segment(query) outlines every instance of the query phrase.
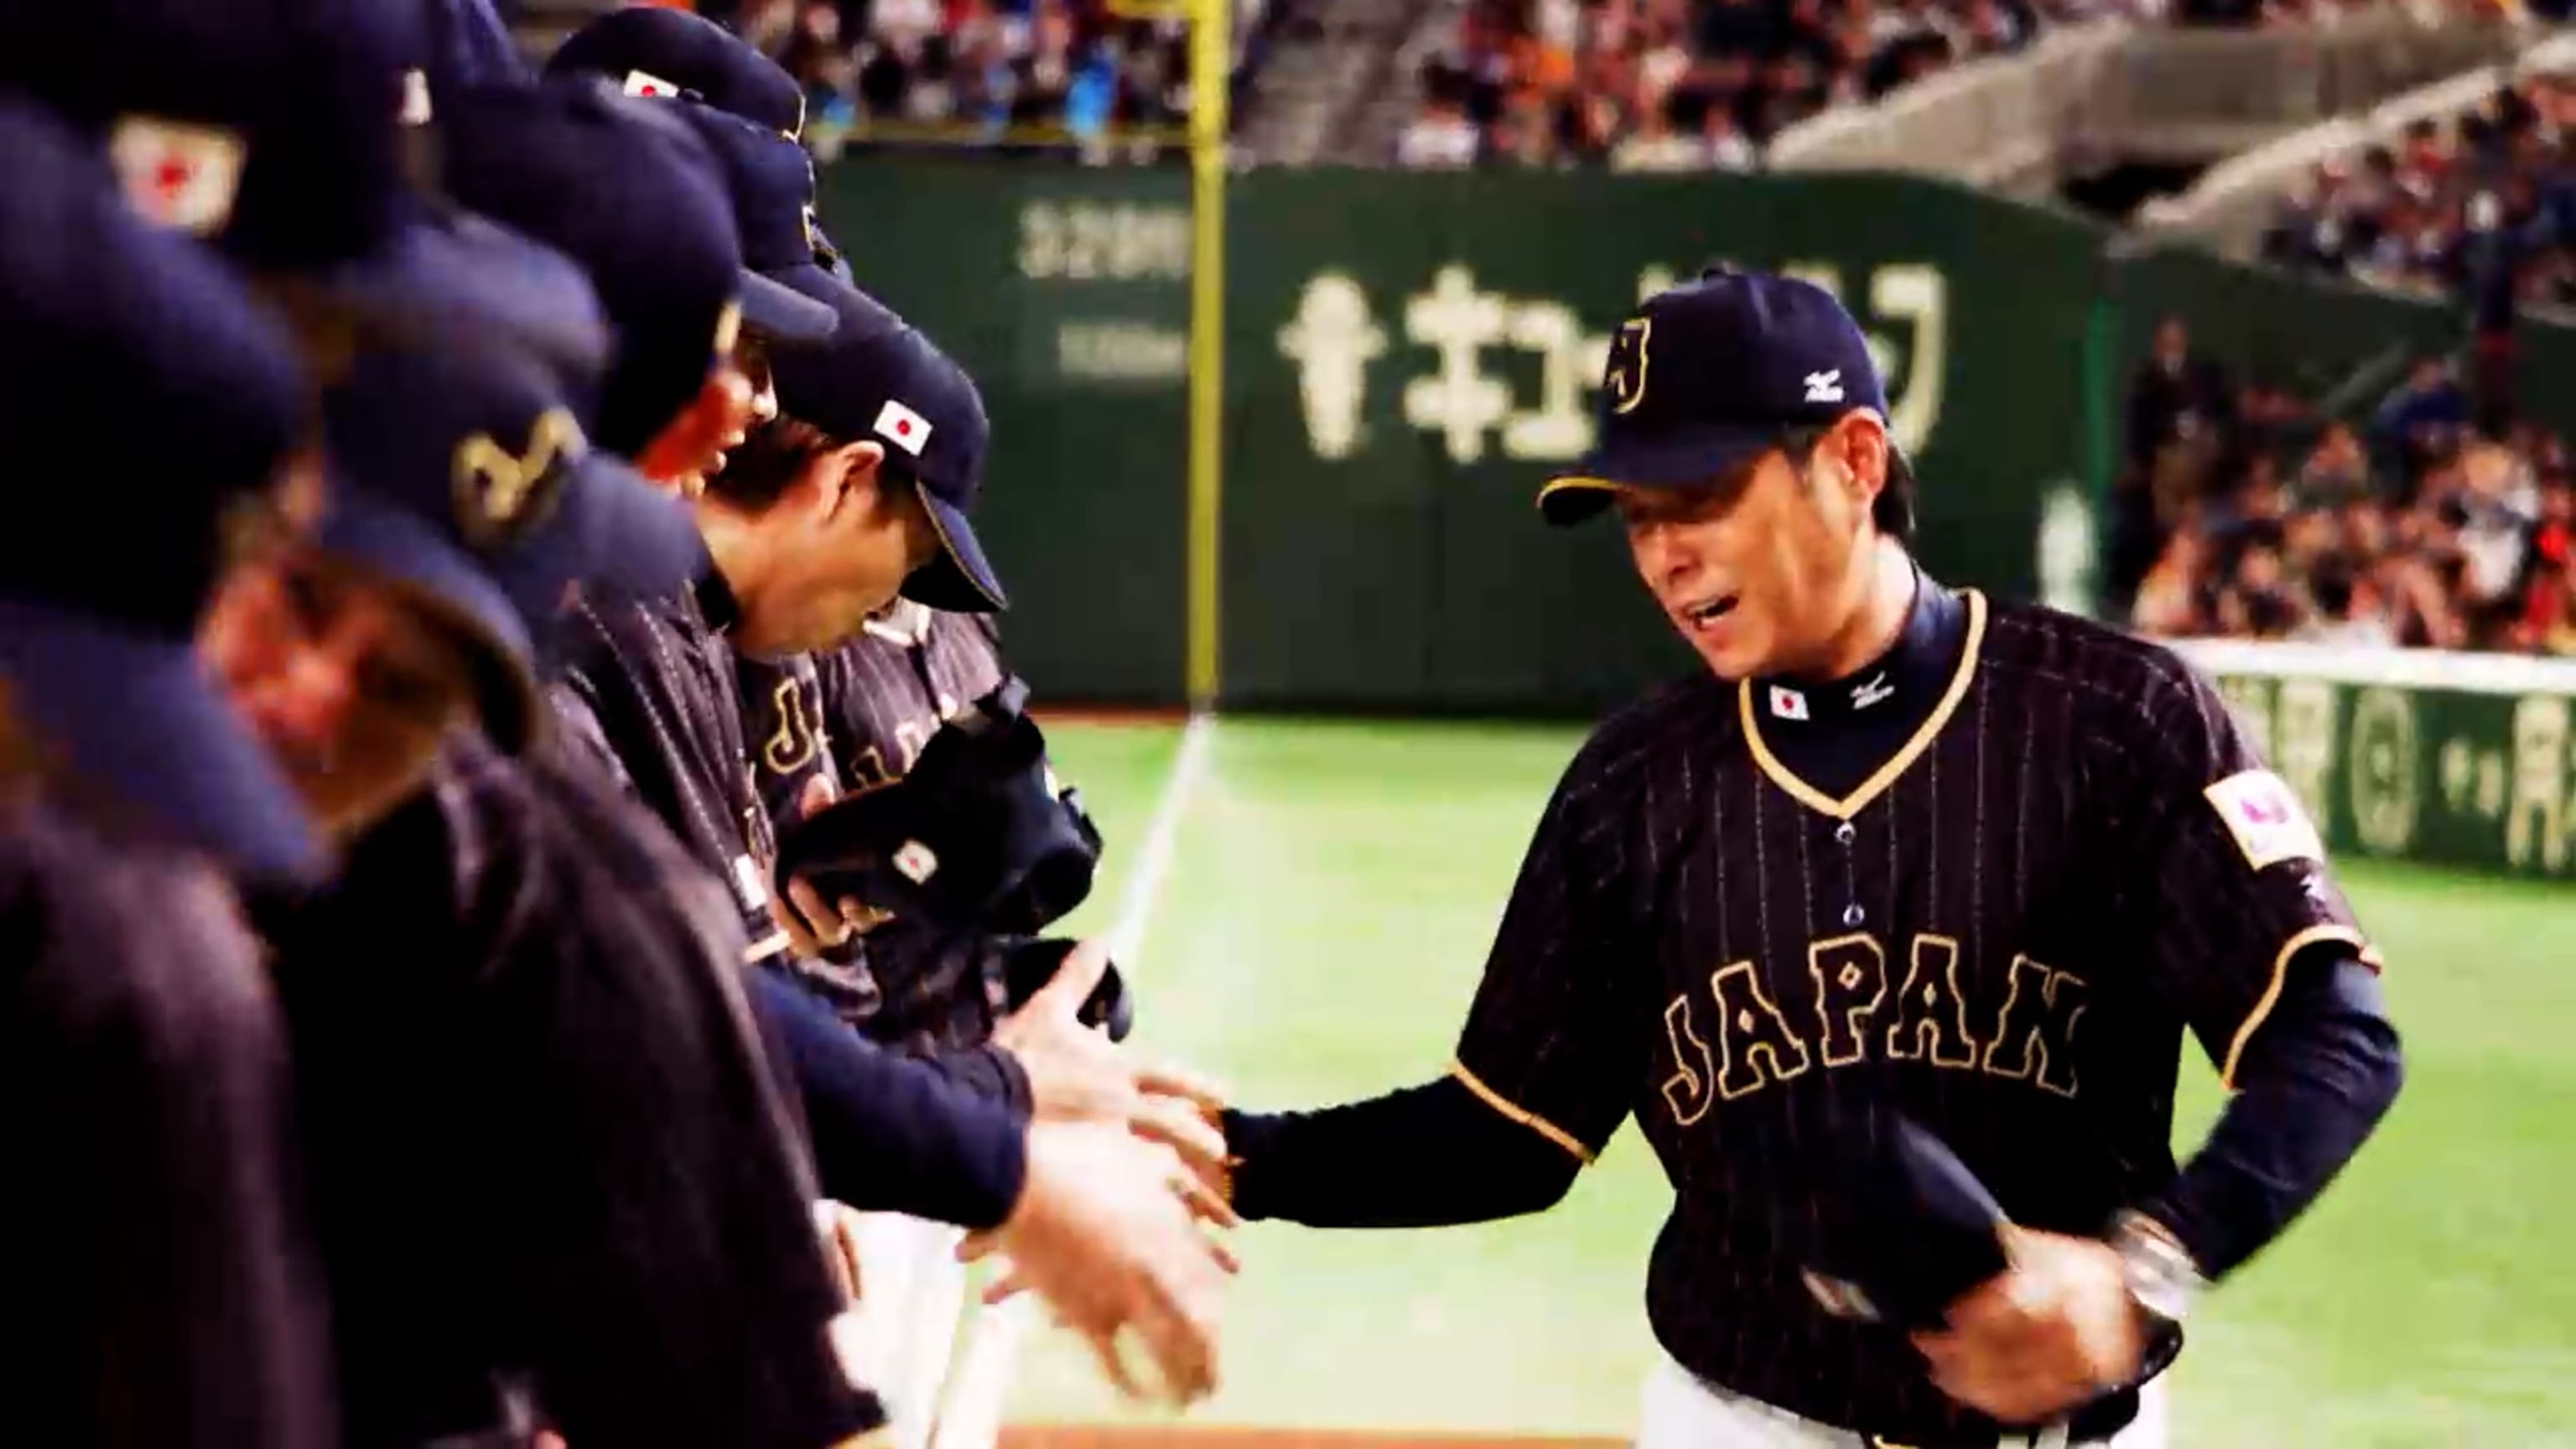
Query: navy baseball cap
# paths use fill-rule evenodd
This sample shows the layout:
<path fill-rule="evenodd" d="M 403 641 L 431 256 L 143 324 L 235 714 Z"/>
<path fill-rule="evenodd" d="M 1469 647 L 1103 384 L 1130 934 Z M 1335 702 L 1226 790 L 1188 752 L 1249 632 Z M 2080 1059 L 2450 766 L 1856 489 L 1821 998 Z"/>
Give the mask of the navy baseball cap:
<path fill-rule="evenodd" d="M 342 317 L 410 331 L 501 327 L 523 344 L 592 366 L 609 345 L 595 313 L 562 301 L 563 267 L 542 256 L 498 246 L 487 232 L 459 235 L 410 185 L 400 122 L 408 74 L 432 47 L 416 0 L 84 0 L 78 4 L 0 4 L 0 84 L 29 94 L 101 138 L 137 215 L 210 242 L 262 279 L 283 283 Z"/>
<path fill-rule="evenodd" d="M 0 331 L 21 361 L 0 393 L 0 427 L 12 441 L 13 515 L 0 529 L 0 699 L 66 769 L 72 789 L 134 825 L 202 848 L 255 875 L 295 875 L 315 861 L 315 842 L 294 792 L 197 658 L 194 633 L 226 563 L 228 524 L 272 489 L 305 414 L 305 387 L 289 339 L 215 254 L 134 218 L 97 147 L 35 108 L 0 100 L 0 153 L 10 157 L 8 183 L 0 188 Z"/>
<path fill-rule="evenodd" d="M 741 256 L 724 173 L 690 125 L 660 108 L 626 100 L 589 82 L 558 82 L 535 86 L 474 88 L 458 94 L 437 116 L 446 190 L 459 202 L 565 253 L 585 270 L 618 340 L 615 355 L 603 378 L 592 432 L 598 445 L 630 458 L 650 442 L 702 389 L 712 365 L 734 347 L 741 320 Z"/>
<path fill-rule="evenodd" d="M 821 264 L 822 247 L 813 214 L 814 178 L 811 157 L 799 143 L 734 114 L 685 100 L 675 106 L 708 146 L 727 175 L 745 270 L 745 322 L 760 334 L 783 342 L 808 344 L 829 338 L 839 318 L 831 304 L 843 299 L 851 288 Z"/>
<path fill-rule="evenodd" d="M 1598 441 L 1569 474 L 1551 479 L 1539 494 L 1540 507 L 1551 524 L 1578 523 L 1604 510 L 1622 488 L 1695 489 L 1782 443 L 1792 429 L 1826 427 L 1856 408 L 1889 417 L 1880 377 L 1860 327 L 1832 294 L 1810 283 L 1770 273 L 1715 269 L 1649 299 L 1613 338 L 1596 413 Z"/>
<path fill-rule="evenodd" d="M 846 288 L 835 304 L 841 319 L 833 340 L 821 347 L 777 354 L 771 363 L 781 414 L 804 421 L 845 442 L 874 441 L 885 447 L 886 471 L 914 479 L 943 548 L 933 561 L 914 571 L 901 585 L 901 595 L 938 610 L 988 614 L 1008 608 L 1008 600 L 967 519 L 980 490 L 990 427 L 979 392 L 967 373 L 921 332 L 863 293 Z"/>
<path fill-rule="evenodd" d="M 1043 731 L 1026 713 L 1027 686 L 1014 677 L 941 724 L 902 781 L 840 799 L 784 831 L 776 864 L 779 876 L 809 879 L 828 899 L 846 897 L 946 931 L 1009 935 L 1034 935 L 1080 906 L 1092 889 L 1103 842 L 1076 792 L 1065 789 L 1049 765 Z"/>
<path fill-rule="evenodd" d="M 532 668 L 538 646 L 576 589 L 634 598 L 674 592 L 705 565 L 701 538 L 685 505 L 655 490 L 627 465 L 590 446 L 563 386 L 537 358 L 489 347 L 427 347 L 366 352 L 324 399 L 324 424 L 334 489 L 316 537 L 322 547 L 410 586 L 477 648 L 485 729 L 503 749 L 522 749 L 536 732 Z"/>
<path fill-rule="evenodd" d="M 695 14 L 663 6 L 635 5 L 608 12 L 565 39 L 545 65 L 548 75 L 583 74 L 603 77 L 627 94 L 644 97 L 689 98 L 752 121 L 793 140 L 801 135 L 806 105 L 803 90 L 786 71 L 734 34 Z"/>

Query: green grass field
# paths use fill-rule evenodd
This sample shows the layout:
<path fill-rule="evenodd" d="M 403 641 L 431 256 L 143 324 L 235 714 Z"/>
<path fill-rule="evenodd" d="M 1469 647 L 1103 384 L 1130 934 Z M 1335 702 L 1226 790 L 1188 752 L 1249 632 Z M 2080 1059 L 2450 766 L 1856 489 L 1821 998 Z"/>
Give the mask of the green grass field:
<path fill-rule="evenodd" d="M 2177 1446 L 2576 1444 L 2576 1260 L 2564 1235 L 2576 1163 L 2576 890 L 2363 864 L 2341 872 L 2389 961 L 2388 989 L 2408 1044 L 2409 1086 L 2382 1133 L 2310 1218 L 2205 1303 L 2177 1382 Z M 1139 1047 L 1197 1063 L 1252 1107 L 1320 1105 L 1411 1083 L 1442 1071 L 1528 830 L 1579 735 L 1568 729 L 1228 720 L 1213 728 L 1203 769 L 1180 794 L 1175 854 L 1142 922 Z M 1247 1268 L 1228 1307 L 1225 1389 L 1188 1422 L 1227 1425 L 1627 1435 L 1651 1346 L 1640 1307 L 1644 1254 L 1670 1196 L 1634 1133 L 1625 1133 L 1556 1212 L 1508 1224 L 1414 1233 L 1329 1233 L 1258 1224 L 1240 1234 Z M 1106 933 L 1180 750 L 1177 727 L 1065 725 L 1051 731 L 1059 762 L 1085 789 L 1113 845 L 1107 877 L 1074 926 Z M 1015 1423 L 1109 1422 L 1141 1417 L 1106 1391 L 1079 1345 L 1042 1330 L 1022 1359 L 1007 1415 Z M 2218 1095 L 2206 1063 L 2192 1060 L 2182 1142 L 2194 1141 Z"/>

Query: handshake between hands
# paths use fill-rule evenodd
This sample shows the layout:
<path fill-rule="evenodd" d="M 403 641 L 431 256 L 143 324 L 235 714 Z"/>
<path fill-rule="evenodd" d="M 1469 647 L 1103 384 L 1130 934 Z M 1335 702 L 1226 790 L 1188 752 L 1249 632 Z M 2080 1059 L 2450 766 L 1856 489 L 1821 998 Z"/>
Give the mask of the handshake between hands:
<path fill-rule="evenodd" d="M 1095 940 L 1073 950 L 1050 982 L 998 1026 L 993 1041 L 1016 1057 L 1029 1081 L 1033 1107 L 1023 1189 L 1007 1222 L 966 1239 L 958 1255 L 970 1262 L 998 1253 L 1009 1265 L 984 1296 L 988 1304 L 1031 1290 L 1050 1305 L 1059 1322 L 1088 1340 L 1111 1382 L 1128 1395 L 1187 1405 L 1216 1387 L 1219 1311 L 1226 1280 L 1240 1265 L 1218 1234 L 1239 1222 L 1215 1184 L 1225 1181 L 1227 1146 L 1213 1119 L 1222 1101 L 1211 1085 L 1180 1069 L 1145 1064 L 1078 1017 L 1110 964 L 1105 946 Z M 1144 1351 L 1157 1379 L 1141 1386 L 1127 1359 L 1131 1340 Z"/>
<path fill-rule="evenodd" d="M 1022 1188 L 1009 1218 L 997 1228 L 969 1236 L 958 1252 L 967 1262 L 998 1254 L 1009 1264 L 985 1295 L 988 1304 L 1031 1290 L 1051 1305 L 1057 1319 L 1089 1341 L 1111 1382 L 1128 1395 L 1187 1405 L 1216 1387 L 1219 1308 L 1226 1278 L 1238 1271 L 1237 1260 L 1212 1229 L 1231 1229 L 1239 1222 L 1216 1185 L 1226 1181 L 1227 1149 L 1214 1117 L 1222 1101 L 1210 1085 L 1182 1070 L 1145 1064 L 1080 1017 L 1111 966 L 1106 946 L 1094 940 L 1072 950 L 1049 981 L 996 1026 L 992 1043 L 1012 1054 L 1028 1080 L 1032 1103 Z M 777 919 L 800 954 L 817 955 L 866 932 L 885 917 L 855 899 L 832 900 L 805 878 L 791 878 L 772 898 Z M 810 817 L 833 804 L 836 792 L 820 778 L 807 786 L 800 813 Z M 1133 1340 L 1157 1372 L 1152 1387 L 1141 1386 L 1126 1357 Z"/>

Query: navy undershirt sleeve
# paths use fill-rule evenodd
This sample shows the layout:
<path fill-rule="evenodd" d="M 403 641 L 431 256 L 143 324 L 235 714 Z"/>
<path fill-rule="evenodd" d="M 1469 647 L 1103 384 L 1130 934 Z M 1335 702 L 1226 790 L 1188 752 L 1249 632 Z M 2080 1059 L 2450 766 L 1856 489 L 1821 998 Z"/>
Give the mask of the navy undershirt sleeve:
<path fill-rule="evenodd" d="M 2378 978 L 2350 946 L 2337 942 L 2311 949 L 2289 963 L 2280 997 L 2239 1060 L 2235 1091 L 2204 1144 L 2165 1191 L 2143 1205 L 2143 1211 L 2172 1230 L 2212 1282 L 2251 1258 L 2312 1203 L 2368 1137 L 2397 1095 L 2403 1075 L 2398 1036 L 2384 1009 Z"/>
<path fill-rule="evenodd" d="M 1419 1227 L 1488 1221 L 1542 1210 L 1562 1199 L 1582 1165 L 1570 1152 L 1496 1111 L 1453 1076 L 1358 1103 L 1307 1113 L 1249 1114 L 1228 1111 L 1223 1120 L 1229 1149 L 1235 1159 L 1232 1204 L 1246 1219 L 1275 1218 L 1318 1227 Z"/>
<path fill-rule="evenodd" d="M 821 1187 L 827 1196 L 859 1210 L 894 1212 L 977 1230 L 998 1226 L 1009 1217 L 1026 1175 L 1023 1125 L 1004 1102 L 987 1097 L 928 1064 L 882 1049 L 862 1038 L 808 991 L 768 969 L 748 971 L 750 998 L 800 1091 Z"/>

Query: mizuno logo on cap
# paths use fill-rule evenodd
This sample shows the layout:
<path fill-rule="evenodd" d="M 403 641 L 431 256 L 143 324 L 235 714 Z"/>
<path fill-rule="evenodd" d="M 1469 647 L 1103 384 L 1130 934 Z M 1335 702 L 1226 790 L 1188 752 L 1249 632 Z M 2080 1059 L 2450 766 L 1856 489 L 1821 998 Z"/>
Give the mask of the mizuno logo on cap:
<path fill-rule="evenodd" d="M 1805 392 L 1805 401 L 1825 403 L 1842 402 L 1845 396 L 1839 368 L 1808 373 L 1804 378 Z"/>

